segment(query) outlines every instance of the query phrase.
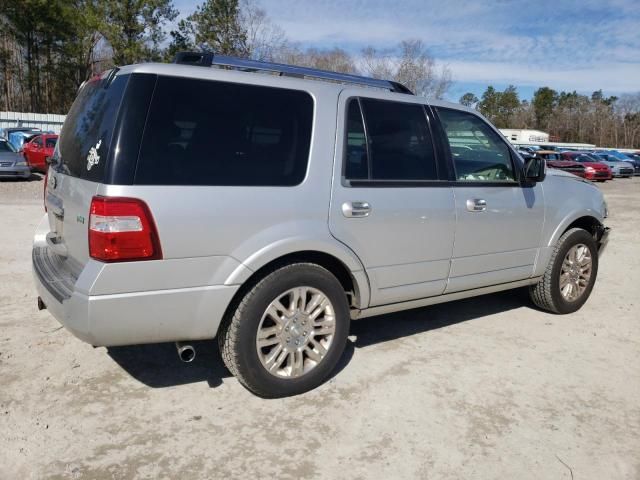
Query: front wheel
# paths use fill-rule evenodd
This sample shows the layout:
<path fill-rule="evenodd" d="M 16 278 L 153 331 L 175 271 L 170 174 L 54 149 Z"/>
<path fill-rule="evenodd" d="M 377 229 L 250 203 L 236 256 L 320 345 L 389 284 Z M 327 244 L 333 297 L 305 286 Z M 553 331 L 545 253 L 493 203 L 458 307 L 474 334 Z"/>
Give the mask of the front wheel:
<path fill-rule="evenodd" d="M 592 235 L 583 229 L 573 228 L 563 234 L 556 245 L 548 266 L 541 280 L 537 284 L 530 287 L 530 297 L 537 306 L 545 310 L 561 314 L 565 314 L 575 312 L 586 302 L 593 288 L 598 273 L 598 250 L 597 245 Z"/>
<path fill-rule="evenodd" d="M 321 384 L 334 369 L 344 350 L 349 329 L 350 315 L 345 292 L 339 281 L 329 271 L 315 264 L 301 263 L 285 266 L 267 275 L 245 294 L 232 316 L 224 321 L 218 339 L 223 359 L 227 367 L 245 387 L 259 396 L 272 398 L 294 395 L 310 390 Z"/>

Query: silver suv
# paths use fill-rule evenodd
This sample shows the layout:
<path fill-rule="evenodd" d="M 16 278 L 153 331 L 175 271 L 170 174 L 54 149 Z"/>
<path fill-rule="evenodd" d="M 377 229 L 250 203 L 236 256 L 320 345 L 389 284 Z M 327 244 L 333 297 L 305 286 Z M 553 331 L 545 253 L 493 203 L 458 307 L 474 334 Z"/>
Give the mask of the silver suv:
<path fill-rule="evenodd" d="M 548 170 L 541 158 L 524 161 L 495 128 L 473 109 L 418 97 L 398 83 L 295 67 L 200 54 L 183 54 L 172 64 L 146 64 L 120 67 L 84 84 L 68 115 L 50 167 L 46 187 L 46 214 L 39 224 L 33 245 L 33 266 L 40 308 L 46 308 L 75 335 L 95 346 L 109 346 L 173 341 L 185 361 L 196 355 L 189 341 L 217 337 L 225 364 L 244 386 L 259 396 L 276 397 L 302 393 L 322 383 L 336 366 L 345 346 L 351 320 L 519 287 L 529 287 L 534 304 L 555 313 L 572 313 L 587 301 L 596 279 L 599 253 L 607 241 L 606 205 L 597 187 L 565 172 Z"/>

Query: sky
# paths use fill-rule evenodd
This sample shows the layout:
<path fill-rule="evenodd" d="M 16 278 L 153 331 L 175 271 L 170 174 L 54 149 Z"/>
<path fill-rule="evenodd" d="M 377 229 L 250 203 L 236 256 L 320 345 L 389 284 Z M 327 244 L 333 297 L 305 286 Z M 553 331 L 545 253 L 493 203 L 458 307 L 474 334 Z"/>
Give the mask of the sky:
<path fill-rule="evenodd" d="M 455 101 L 464 93 L 470 91 L 480 96 L 488 84 L 502 90 L 509 84 L 517 85 L 521 99 L 528 99 L 539 86 L 590 94 L 600 88 L 607 96 L 640 91 L 640 0 L 558 0 L 522 1 L 394 0 L 254 0 L 266 11 L 271 20 L 284 30 L 289 40 L 308 46 L 323 48 L 339 47 L 357 55 L 363 47 L 370 45 L 380 49 L 387 49 L 406 39 L 421 39 L 439 65 L 447 65 L 452 73 L 454 84 L 446 96 Z M 199 1 L 173 0 L 183 17 L 192 12 Z"/>

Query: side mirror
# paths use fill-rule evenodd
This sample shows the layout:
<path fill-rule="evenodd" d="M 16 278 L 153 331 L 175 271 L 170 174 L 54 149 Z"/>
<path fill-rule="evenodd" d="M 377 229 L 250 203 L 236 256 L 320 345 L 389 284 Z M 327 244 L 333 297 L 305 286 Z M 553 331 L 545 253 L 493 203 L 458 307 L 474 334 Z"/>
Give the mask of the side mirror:
<path fill-rule="evenodd" d="M 542 158 L 536 156 L 530 158 L 526 160 L 524 166 L 522 170 L 522 174 L 521 178 L 524 183 L 528 183 L 533 184 L 538 182 L 542 182 L 546 176 L 546 161 Z"/>

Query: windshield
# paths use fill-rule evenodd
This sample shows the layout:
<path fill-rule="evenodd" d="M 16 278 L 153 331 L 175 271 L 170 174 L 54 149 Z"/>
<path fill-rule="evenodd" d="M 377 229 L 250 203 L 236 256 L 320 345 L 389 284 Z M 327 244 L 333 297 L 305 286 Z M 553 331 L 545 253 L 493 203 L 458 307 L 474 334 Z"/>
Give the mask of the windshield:
<path fill-rule="evenodd" d="M 582 163 L 599 162 L 603 159 L 597 158 L 595 158 L 587 154 L 579 154 L 577 155 L 572 157 L 572 160 Z"/>
<path fill-rule="evenodd" d="M 616 151 L 607 152 L 617 159 L 621 161 L 626 161 L 631 160 L 626 155 L 620 152 Z"/>
<path fill-rule="evenodd" d="M 0 152 L 14 152 L 16 151 L 12 145 L 8 142 L 4 140 L 0 140 Z"/>

